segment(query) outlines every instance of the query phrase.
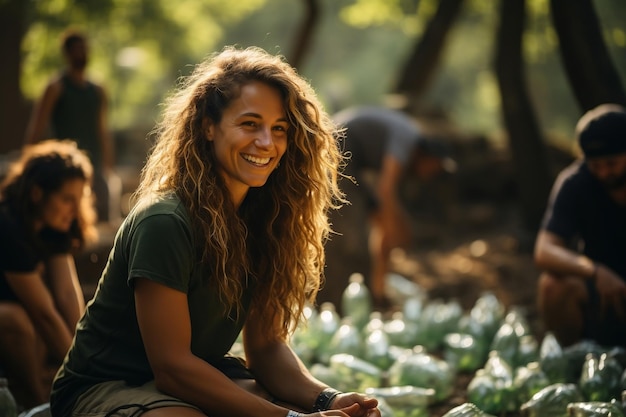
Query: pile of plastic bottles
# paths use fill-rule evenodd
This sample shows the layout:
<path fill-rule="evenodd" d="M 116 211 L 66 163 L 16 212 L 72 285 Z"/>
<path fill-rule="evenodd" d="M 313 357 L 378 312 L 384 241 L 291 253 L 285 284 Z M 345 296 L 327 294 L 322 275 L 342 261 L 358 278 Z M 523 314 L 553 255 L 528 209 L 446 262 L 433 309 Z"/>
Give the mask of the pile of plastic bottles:
<path fill-rule="evenodd" d="M 318 379 L 340 390 L 366 392 L 379 400 L 383 417 L 428 416 L 429 406 L 447 399 L 452 395 L 459 372 L 473 375 L 467 387 L 467 403 L 450 410 L 444 417 L 464 417 L 515 414 L 530 417 L 549 416 L 554 417 L 591 416 L 624 417 L 620 394 L 626 389 L 626 351 L 620 348 L 607 349 L 586 341 L 563 350 L 552 334 L 546 334 L 540 344 L 532 333 L 522 311 L 514 307 L 506 309 L 492 292 L 483 292 L 469 311 L 464 311 L 457 301 L 430 300 L 413 282 L 405 295 L 401 309 L 388 318 L 372 309 L 370 293 L 360 274 L 353 274 L 343 294 L 340 317 L 334 304 L 324 303 L 317 309 L 309 307 L 306 313 L 309 322 L 298 327 L 291 341 L 293 349 Z"/>

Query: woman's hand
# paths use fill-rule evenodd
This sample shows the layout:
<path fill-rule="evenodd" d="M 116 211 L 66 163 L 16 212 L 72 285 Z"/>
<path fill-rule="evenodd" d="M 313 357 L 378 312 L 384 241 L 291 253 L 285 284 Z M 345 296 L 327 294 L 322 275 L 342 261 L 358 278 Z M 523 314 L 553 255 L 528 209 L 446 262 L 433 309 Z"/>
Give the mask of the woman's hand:
<path fill-rule="evenodd" d="M 377 407 L 379 402 L 374 398 L 365 396 L 365 395 L 353 392 L 348 393 L 342 393 L 336 396 L 331 405 L 332 409 L 324 412 L 335 410 L 341 411 L 347 415 L 353 417 L 380 417 L 381 414 Z M 336 415 L 334 414 L 322 414 L 323 416 L 332 415 Z"/>

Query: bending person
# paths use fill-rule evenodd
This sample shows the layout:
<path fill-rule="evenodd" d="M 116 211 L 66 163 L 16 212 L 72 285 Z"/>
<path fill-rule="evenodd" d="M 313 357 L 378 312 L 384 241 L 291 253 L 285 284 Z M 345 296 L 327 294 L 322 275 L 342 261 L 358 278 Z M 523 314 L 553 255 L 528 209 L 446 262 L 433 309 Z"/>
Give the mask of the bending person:
<path fill-rule="evenodd" d="M 339 308 L 342 290 L 348 285 L 348 278 L 354 272 L 362 272 L 371 291 L 375 307 L 384 310 L 392 306 L 385 293 L 386 277 L 391 269 L 390 255 L 394 248 L 407 248 L 414 243 L 413 221 L 405 203 L 401 201 L 400 188 L 403 179 L 408 177 L 424 182 L 430 181 L 447 171 L 454 171 L 454 162 L 449 157 L 447 148 L 444 143 L 426 134 L 414 118 L 398 110 L 373 106 L 347 108 L 334 116 L 334 120 L 345 129 L 343 147 L 350 156 L 345 172 L 356 180 L 356 184 L 346 179 L 340 182 L 350 203 L 332 214 L 332 225 L 340 235 L 334 236 L 327 246 L 327 282 L 319 297 L 320 301 L 331 301 Z"/>
<path fill-rule="evenodd" d="M 96 293 L 79 324 L 74 343 L 55 380 L 51 400 L 52 416 L 175 416 L 286 417 L 304 413 L 319 416 L 380 416 L 376 400 L 356 393 L 339 393 L 312 377 L 289 346 L 289 335 L 302 316 L 305 303 L 314 301 L 320 282 L 324 260 L 323 242 L 329 230 L 326 212 L 341 196 L 336 184 L 341 158 L 330 118 L 324 113 L 311 87 L 282 59 L 255 48 L 243 49 L 227 48 L 199 65 L 169 100 L 157 130 L 157 140 L 144 169 L 137 193 L 137 204 L 122 224 Z M 232 357 L 228 352 L 242 331 L 245 358 Z"/>

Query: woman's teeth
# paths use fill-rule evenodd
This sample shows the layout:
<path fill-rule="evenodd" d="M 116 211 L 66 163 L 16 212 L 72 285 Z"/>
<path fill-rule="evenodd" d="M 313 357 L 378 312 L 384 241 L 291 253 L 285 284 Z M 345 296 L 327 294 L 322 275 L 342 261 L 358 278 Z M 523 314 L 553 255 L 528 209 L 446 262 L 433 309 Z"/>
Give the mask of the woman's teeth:
<path fill-rule="evenodd" d="M 261 165 L 265 165 L 269 163 L 271 159 L 272 158 L 267 157 L 263 158 L 250 155 L 242 155 L 244 159 L 255 164 Z"/>

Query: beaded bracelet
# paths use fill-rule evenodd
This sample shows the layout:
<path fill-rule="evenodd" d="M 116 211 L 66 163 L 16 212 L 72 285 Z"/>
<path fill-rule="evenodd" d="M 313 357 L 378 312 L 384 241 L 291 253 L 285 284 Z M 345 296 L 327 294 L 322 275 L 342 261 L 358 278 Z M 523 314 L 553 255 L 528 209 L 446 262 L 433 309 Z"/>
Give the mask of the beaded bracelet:
<path fill-rule="evenodd" d="M 318 396 L 313 407 L 312 411 L 315 412 L 324 411 L 329 409 L 335 397 L 341 393 L 341 392 L 332 388 L 324 388 Z"/>

